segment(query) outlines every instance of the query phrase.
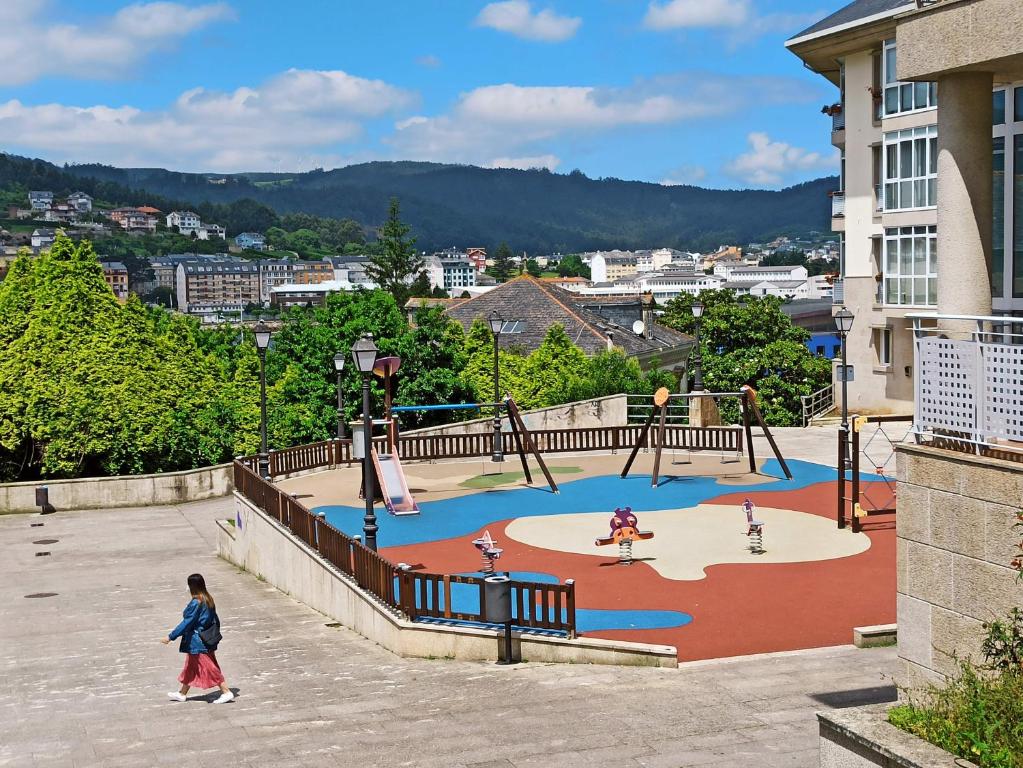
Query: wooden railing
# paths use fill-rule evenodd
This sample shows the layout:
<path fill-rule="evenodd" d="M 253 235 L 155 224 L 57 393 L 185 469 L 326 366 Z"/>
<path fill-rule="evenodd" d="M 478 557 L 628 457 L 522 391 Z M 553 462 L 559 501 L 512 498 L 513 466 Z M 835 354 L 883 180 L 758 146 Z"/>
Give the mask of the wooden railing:
<path fill-rule="evenodd" d="M 414 621 L 423 618 L 444 619 L 485 623 L 484 579 L 480 577 L 433 574 L 403 570 L 317 516 L 291 495 L 260 477 L 249 461 L 235 460 L 234 465 L 234 482 L 236 491 L 283 525 L 340 572 L 354 579 L 361 588 Z M 555 584 L 512 581 L 513 625 L 521 628 L 563 632 L 573 638 L 576 633 L 574 582 Z M 458 613 L 451 611 L 451 583 L 474 585 L 479 595 L 476 611 Z M 322 446 L 342 441 L 331 441 L 316 446 L 308 455 L 318 460 L 324 455 Z M 298 460 L 278 466 L 298 467 Z"/>
<path fill-rule="evenodd" d="M 540 453 L 572 453 L 627 450 L 634 447 L 642 434 L 639 425 L 535 430 L 530 433 Z M 465 434 L 425 435 L 399 435 L 398 440 L 398 454 L 406 461 L 480 457 L 492 455 L 494 436 L 492 432 Z M 336 439 L 269 452 L 270 476 L 276 478 L 297 472 L 351 463 L 354 459 L 351 439 Z M 666 426 L 664 448 L 700 450 L 742 451 L 744 446 L 743 429 L 737 426 L 701 427 L 685 426 Z M 504 431 L 501 438 L 503 454 L 510 455 L 516 451 L 513 434 Z M 386 436 L 374 437 L 374 447 L 384 453 L 388 448 Z M 258 470 L 256 457 L 244 457 L 238 460 L 254 472 Z M 652 431 L 644 448 L 656 448 L 657 433 Z"/>

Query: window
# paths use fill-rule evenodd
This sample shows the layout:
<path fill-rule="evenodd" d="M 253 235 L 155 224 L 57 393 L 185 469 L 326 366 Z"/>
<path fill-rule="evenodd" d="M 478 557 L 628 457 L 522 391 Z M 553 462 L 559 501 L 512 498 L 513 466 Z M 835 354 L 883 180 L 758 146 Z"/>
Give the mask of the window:
<path fill-rule="evenodd" d="M 500 332 L 501 333 L 522 333 L 525 329 L 525 321 L 505 321 Z"/>
<path fill-rule="evenodd" d="M 1023 298 L 1023 134 L 1016 134 L 1014 138 L 1013 201 L 1013 256 L 1012 279 L 1012 292 L 1013 298 Z M 1023 88 L 1018 88 L 1017 93 L 1023 90 Z"/>
<path fill-rule="evenodd" d="M 993 114 L 992 125 L 1003 125 L 1005 122 L 1005 111 L 1006 91 L 1002 90 L 995 90 L 993 93 Z"/>
<path fill-rule="evenodd" d="M 912 82 L 904 83 L 897 80 L 896 73 L 896 40 L 889 40 L 884 43 L 883 59 L 884 69 L 884 114 L 888 116 L 901 113 L 936 107 L 936 84 L 932 82 Z"/>
<path fill-rule="evenodd" d="M 885 305 L 936 306 L 937 262 L 936 226 L 916 226 L 912 227 L 891 228 L 885 229 L 883 274 L 884 288 L 884 301 Z"/>
<path fill-rule="evenodd" d="M 937 156 L 937 125 L 886 133 L 884 139 L 884 211 L 915 209 L 936 206 Z"/>
<path fill-rule="evenodd" d="M 1014 121 L 1017 122 L 1023 121 L 1023 86 L 1014 88 Z"/>
<path fill-rule="evenodd" d="M 993 297 L 1002 297 L 1004 293 L 1005 226 L 1005 137 L 996 137 L 993 141 L 993 221 L 992 244 L 991 287 Z"/>
<path fill-rule="evenodd" d="M 889 367 L 892 365 L 892 330 L 889 328 L 876 328 L 874 336 L 875 348 L 879 367 Z"/>

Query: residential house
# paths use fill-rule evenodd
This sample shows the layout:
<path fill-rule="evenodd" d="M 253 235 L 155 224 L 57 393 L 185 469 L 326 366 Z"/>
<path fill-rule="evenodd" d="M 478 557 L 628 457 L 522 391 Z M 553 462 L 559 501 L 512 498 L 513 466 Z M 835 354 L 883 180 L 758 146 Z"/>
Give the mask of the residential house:
<path fill-rule="evenodd" d="M 110 287 L 115 296 L 120 300 L 124 300 L 128 297 L 129 291 L 129 278 L 128 271 L 125 265 L 121 262 L 113 261 L 115 262 L 101 262 L 105 280 Z"/>
<path fill-rule="evenodd" d="M 226 231 L 224 227 L 216 224 L 204 224 L 194 231 L 198 240 L 209 240 L 215 238 L 226 239 Z"/>
<path fill-rule="evenodd" d="M 505 320 L 498 342 L 503 348 L 516 347 L 528 352 L 538 348 L 553 325 L 561 324 L 570 338 L 588 354 L 596 354 L 613 347 L 621 348 L 628 356 L 633 357 L 646 369 L 654 365 L 664 369 L 674 369 L 683 364 L 693 345 L 693 338 L 656 323 L 651 310 L 648 316 L 649 321 L 639 333 L 580 305 L 576 295 L 526 274 L 498 286 L 484 294 L 455 303 L 445 309 L 444 314 L 460 323 L 467 332 L 474 321 L 479 319 L 487 323 L 493 312 Z"/>
<path fill-rule="evenodd" d="M 32 249 L 36 252 L 50 248 L 54 244 L 56 235 L 56 230 L 47 228 L 39 228 L 32 231 L 30 242 Z"/>
<path fill-rule="evenodd" d="M 33 211 L 44 211 L 48 210 L 52 207 L 54 197 L 52 191 L 29 191 L 28 196 L 30 207 Z"/>
<path fill-rule="evenodd" d="M 43 213 L 41 217 L 44 221 L 64 223 L 72 223 L 77 222 L 78 216 L 78 211 L 74 208 L 66 203 L 58 203 L 53 205 Z"/>
<path fill-rule="evenodd" d="M 333 279 L 338 281 L 349 282 L 359 288 L 373 289 L 377 285 L 370 279 L 365 269 L 370 259 L 366 256 L 358 255 L 344 255 L 346 256 L 325 257 L 324 261 L 330 264 L 333 271 Z"/>
<path fill-rule="evenodd" d="M 236 236 L 234 240 L 237 246 L 245 250 L 253 250 L 262 251 L 266 249 L 265 239 L 263 234 L 255 232 L 243 232 Z"/>
<path fill-rule="evenodd" d="M 134 210 L 124 214 L 121 218 L 119 223 L 124 230 L 131 232 L 150 234 L 155 234 L 157 225 L 157 219 L 153 216 L 138 210 Z"/>
<path fill-rule="evenodd" d="M 208 260 L 196 259 L 179 262 L 177 266 L 176 287 L 178 309 L 185 313 L 209 316 L 218 315 L 222 312 L 240 312 L 248 305 L 260 303 L 260 265 L 253 262 L 226 260 Z"/>
<path fill-rule="evenodd" d="M 180 234 L 188 236 L 197 231 L 202 225 L 200 216 L 197 213 L 189 211 L 174 211 L 166 215 L 165 219 L 167 228 L 177 228 Z"/>
<path fill-rule="evenodd" d="M 66 203 L 79 213 L 88 213 L 92 211 L 93 205 L 93 198 L 87 194 L 79 191 L 75 192 L 68 196 Z"/>
<path fill-rule="evenodd" d="M 482 247 L 468 247 L 465 252 L 466 257 L 472 262 L 478 272 L 482 272 L 486 270 L 487 254 L 486 248 Z"/>

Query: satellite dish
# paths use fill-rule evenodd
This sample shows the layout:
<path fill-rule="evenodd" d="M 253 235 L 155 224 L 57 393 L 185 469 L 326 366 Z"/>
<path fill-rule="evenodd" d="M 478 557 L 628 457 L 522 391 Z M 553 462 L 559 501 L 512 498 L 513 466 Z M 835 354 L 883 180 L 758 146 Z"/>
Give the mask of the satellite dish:
<path fill-rule="evenodd" d="M 645 323 L 641 320 L 636 320 L 632 326 L 632 330 L 635 335 L 642 335 L 645 329 Z"/>

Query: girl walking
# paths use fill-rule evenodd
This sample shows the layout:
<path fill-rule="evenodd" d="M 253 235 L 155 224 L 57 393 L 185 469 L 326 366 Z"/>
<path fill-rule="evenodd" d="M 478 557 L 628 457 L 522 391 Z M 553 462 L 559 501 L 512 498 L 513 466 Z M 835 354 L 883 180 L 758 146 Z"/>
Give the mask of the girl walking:
<path fill-rule="evenodd" d="M 192 574 L 186 579 L 191 598 L 183 613 L 183 619 L 161 642 L 167 644 L 180 637 L 180 652 L 186 655 L 184 667 L 178 679 L 181 684 L 180 691 L 167 693 L 170 700 L 184 702 L 191 687 L 203 689 L 218 688 L 223 692 L 213 703 L 221 704 L 233 701 L 234 695 L 226 682 L 215 656 L 216 646 L 205 631 L 215 625 L 218 629 L 214 634 L 219 638 L 219 620 L 216 614 L 215 602 L 207 589 L 203 576 L 199 574 Z M 203 634 L 207 635 L 210 645 L 203 641 Z"/>

